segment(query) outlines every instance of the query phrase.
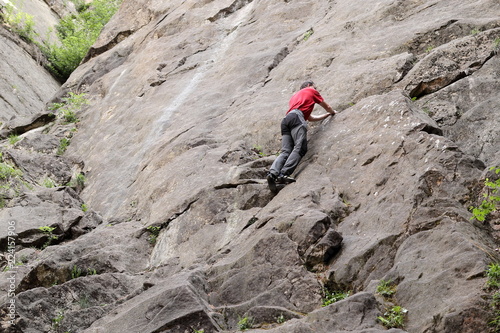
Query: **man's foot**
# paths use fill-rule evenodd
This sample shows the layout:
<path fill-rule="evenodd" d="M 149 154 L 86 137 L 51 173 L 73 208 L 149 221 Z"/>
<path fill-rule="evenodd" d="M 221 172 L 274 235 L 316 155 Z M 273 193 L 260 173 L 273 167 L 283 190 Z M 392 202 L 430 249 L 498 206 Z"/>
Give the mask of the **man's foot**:
<path fill-rule="evenodd" d="M 288 184 L 292 183 L 297 181 L 293 178 L 289 176 L 284 175 L 280 175 L 278 178 L 277 183 L 282 184 Z"/>
<path fill-rule="evenodd" d="M 276 193 L 278 192 L 276 185 L 277 179 L 278 178 L 274 175 L 270 173 L 268 173 L 267 178 L 268 185 L 271 192 Z"/>

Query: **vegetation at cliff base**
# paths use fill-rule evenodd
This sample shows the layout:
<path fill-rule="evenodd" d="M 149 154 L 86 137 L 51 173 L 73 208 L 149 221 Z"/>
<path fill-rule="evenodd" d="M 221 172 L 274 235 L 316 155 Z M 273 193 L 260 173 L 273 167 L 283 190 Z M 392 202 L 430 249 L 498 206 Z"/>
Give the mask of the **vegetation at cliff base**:
<path fill-rule="evenodd" d="M 242 318 L 240 316 L 237 325 L 239 330 L 243 330 L 242 331 L 250 329 L 254 327 L 254 321 L 252 317 L 251 317 L 246 316 Z"/>
<path fill-rule="evenodd" d="M 383 315 L 377 317 L 377 320 L 383 325 L 388 328 L 404 328 L 406 317 L 408 310 L 403 307 L 399 305 L 395 304 L 394 296 L 397 290 L 397 285 L 391 280 L 385 280 L 381 279 L 377 287 L 376 293 L 383 297 L 385 300 L 390 302 Z"/>
<path fill-rule="evenodd" d="M 54 227 L 47 226 L 43 226 L 38 228 L 42 233 L 46 235 L 47 240 L 46 241 L 42 246 L 41 249 L 44 249 L 50 245 L 56 240 L 59 238 L 58 236 L 53 233 L 56 228 Z"/>
<path fill-rule="evenodd" d="M 400 306 L 396 305 L 391 307 L 387 309 L 383 316 L 380 316 L 377 318 L 385 327 L 390 328 L 403 328 L 404 326 L 405 317 L 408 310 Z"/>
<path fill-rule="evenodd" d="M 19 193 L 20 189 L 20 184 L 22 184 L 22 180 L 21 178 L 23 174 L 21 170 L 18 169 L 3 160 L 3 155 L 0 151 L 0 208 L 4 207 L 6 203 L 6 200 Z"/>
<path fill-rule="evenodd" d="M 324 291 L 324 296 L 322 304 L 323 308 L 324 307 L 337 302 L 346 298 L 350 296 L 351 292 L 352 291 L 343 292 L 345 291 L 329 291 L 329 290 L 325 288 Z"/>

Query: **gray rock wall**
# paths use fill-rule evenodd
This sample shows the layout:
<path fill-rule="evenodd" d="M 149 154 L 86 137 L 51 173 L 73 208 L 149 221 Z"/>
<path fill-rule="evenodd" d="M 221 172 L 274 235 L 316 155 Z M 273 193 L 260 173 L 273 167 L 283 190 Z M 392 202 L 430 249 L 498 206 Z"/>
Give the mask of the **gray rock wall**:
<path fill-rule="evenodd" d="M 58 90 L 61 84 L 42 66 L 47 62 L 36 44 L 18 36 L 15 32 L 15 27 L 10 26 L 7 21 L 0 24 L 0 56 L 2 60 L 0 64 L 0 113 L 1 131 L 0 135 L 5 136 L 11 134 L 21 134 L 25 132 L 21 127 L 34 122 L 43 114 L 49 113 L 46 104 Z M 41 44 L 45 42 L 56 43 L 55 26 L 62 15 L 68 14 L 74 9 L 72 4 L 64 4 L 58 1 L 53 1 L 52 6 L 40 0 L 27 0 L 23 1 L 0 1 L 0 11 L 15 18 L 30 18 L 33 24 L 31 36 L 36 43 Z M 19 24 L 21 29 L 26 26 L 23 20 Z M 10 11 L 4 6 L 11 6 Z"/>
<path fill-rule="evenodd" d="M 44 174 L 25 157 L 45 134 L 47 142 L 70 136 L 72 142 L 63 156 L 56 156 L 54 147 L 33 158 L 57 167 L 50 177 L 71 180 L 76 172 L 85 173 L 85 186 L 63 186 L 44 190 L 39 183 L 12 196 L 0 214 L 2 226 L 16 219 L 20 233 L 17 251 L 25 257 L 16 274 L 17 324 L 8 328 L 14 332 L 76 331 L 81 332 L 237 332 L 243 318 L 253 318 L 252 332 L 380 332 L 388 330 L 377 320 L 391 303 L 408 309 L 405 325 L 389 332 L 486 332 L 491 314 L 484 272 L 487 265 L 497 259 L 497 241 L 490 225 L 471 221 L 468 207 L 478 201 L 487 167 L 500 164 L 498 125 L 498 74 L 499 8 L 497 1 L 477 1 L 471 4 L 452 1 L 297 1 L 239 0 L 150 2 L 125 0 L 81 65 L 57 93 L 59 97 L 67 92 L 86 93 L 91 103 L 80 111 L 76 132 L 57 118 L 40 133 L 31 131 L 5 155 L 24 172 L 23 179 L 34 184 Z M 339 115 L 309 126 L 309 151 L 294 174 L 298 181 L 283 188 L 276 196 L 269 192 L 264 177 L 280 147 L 279 123 L 287 109 L 288 98 L 310 77 Z M 351 292 L 349 298 L 322 308 L 324 288 Z M 379 280 L 392 280 L 398 287 L 391 301 L 375 293 Z M 37 227 L 51 224 L 58 238 L 45 246 L 49 236 Z M 2 314 L 7 317 L 9 297 L 2 297 Z M 6 232 L 0 234 L 0 245 L 6 243 Z M 9 271 L 0 274 L 5 282 Z M 83 213 L 82 203 L 91 208 Z M 26 217 L 36 211 L 36 219 Z"/>
<path fill-rule="evenodd" d="M 0 53 L 2 60 L 0 66 L 0 70 L 2 74 L 0 78 L 0 120 L 2 123 L 2 130 L 5 131 L 27 123 L 35 115 L 45 110 L 46 103 L 56 92 L 61 85 L 40 65 L 41 61 L 37 62 L 36 57 L 41 57 L 40 51 L 36 51 L 34 47 L 28 45 L 18 37 L 0 27 Z"/>

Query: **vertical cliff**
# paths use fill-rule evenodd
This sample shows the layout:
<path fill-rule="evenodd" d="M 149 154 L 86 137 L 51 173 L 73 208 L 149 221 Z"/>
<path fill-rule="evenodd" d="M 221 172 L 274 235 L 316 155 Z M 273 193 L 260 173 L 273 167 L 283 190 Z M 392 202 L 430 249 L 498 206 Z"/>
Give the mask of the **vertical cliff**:
<path fill-rule="evenodd" d="M 23 182 L 31 184 L 10 197 L 0 214 L 1 226 L 15 220 L 18 235 L 16 251 L 24 259 L 16 271 L 15 298 L 4 295 L 2 313 L 7 319 L 10 299 L 16 299 L 16 325 L 3 325 L 13 332 L 234 332 L 251 326 L 252 332 L 381 332 L 387 329 L 379 319 L 390 305 L 406 308 L 405 325 L 390 332 L 486 332 L 492 315 L 484 271 L 488 264 L 497 260 L 497 241 L 493 232 L 496 216 L 485 223 L 470 220 L 469 206 L 477 203 L 489 166 L 500 165 L 499 106 L 500 4 L 496 1 L 459 2 L 450 0 L 318 1 L 223 0 L 155 2 L 125 0 L 76 71 L 55 95 L 54 102 L 69 93 L 84 94 L 89 103 L 76 112 L 80 122 L 70 125 L 58 116 L 42 129 L 23 133 L 22 141 L 4 148 L 5 159 L 21 170 Z M 268 191 L 264 177 L 280 147 L 279 125 L 290 97 L 305 79 L 314 79 L 322 95 L 340 114 L 309 128 L 309 150 L 295 174 L 297 181 L 274 195 Z M 350 292 L 344 300 L 322 307 L 325 290 Z M 381 281 L 391 281 L 395 292 L 389 300 L 375 291 Z M 0 245 L 7 249 L 8 227 L 0 231 Z M 45 188 L 41 178 L 58 179 L 57 187 Z M 2 289 L 9 290 L 9 270 L 2 272 Z M 71 141 L 66 151 L 56 151 L 63 137 Z"/>

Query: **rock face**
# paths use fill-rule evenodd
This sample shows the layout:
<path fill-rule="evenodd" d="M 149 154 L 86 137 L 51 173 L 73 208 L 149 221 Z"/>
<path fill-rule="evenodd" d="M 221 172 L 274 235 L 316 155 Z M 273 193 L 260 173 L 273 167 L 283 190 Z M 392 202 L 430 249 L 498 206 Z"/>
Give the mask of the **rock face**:
<path fill-rule="evenodd" d="M 486 332 L 492 315 L 484 270 L 489 263 L 497 260 L 497 240 L 490 225 L 471 221 L 468 207 L 477 203 L 488 167 L 500 164 L 498 111 L 500 19 L 498 2 L 483 0 L 468 4 L 451 1 L 302 1 L 238 0 L 149 2 L 125 0 L 81 65 L 56 94 L 85 93 L 90 103 L 78 112 L 79 124 L 65 124 L 57 114 L 43 127 L 32 131 L 26 119 L 21 142 L 4 146 L 3 160 L 23 172 L 9 180 L 17 183 L 19 190 L 9 192 L 0 215 L 0 247 L 8 249 L 8 222 L 16 224 L 16 267 L 1 273 L 3 328 L 10 332 L 233 332 L 250 328 L 249 332 L 387 332 L 379 319 L 391 304 L 408 310 L 404 325 L 388 332 Z M 310 77 L 339 115 L 309 126 L 309 151 L 294 174 L 298 180 L 273 195 L 267 188 L 264 178 L 280 147 L 279 123 L 286 110 L 288 98 Z M 322 308 L 325 290 L 351 292 L 349 297 Z M 397 289 L 390 300 L 375 292 L 381 280 L 393 282 Z M 64 154 L 58 149 L 63 139 L 72 141 Z M 43 187 L 45 177 L 57 182 L 54 188 Z M 11 324 L 8 311 L 14 301 L 16 316 Z M 14 275 L 14 296 L 8 293 Z"/>
<path fill-rule="evenodd" d="M 4 137 L 12 132 L 17 127 L 33 122 L 34 121 L 27 121 L 35 117 L 45 109 L 45 104 L 56 92 L 61 85 L 53 78 L 48 73 L 44 68 L 40 66 L 32 56 L 36 56 L 37 53 L 33 47 L 28 45 L 18 37 L 9 32 L 0 26 L 0 54 L 3 60 L 0 65 L 0 69 L 2 74 L 0 78 L 0 106 L 1 112 L 0 117 L 2 133 Z"/>
<path fill-rule="evenodd" d="M 2 60 L 0 64 L 0 120 L 0 137 L 4 138 L 9 135 L 14 134 L 20 135 L 31 129 L 42 126 L 49 122 L 51 117 L 47 117 L 48 112 L 46 104 L 60 88 L 60 83 L 50 75 L 46 69 L 41 65 L 47 63 L 38 47 L 33 43 L 28 42 L 14 33 L 16 27 L 11 26 L 0 19 L 0 51 L 0 56 Z M 0 0 L 0 13 L 19 18 L 31 17 L 31 22 L 33 23 L 31 36 L 39 45 L 45 42 L 54 43 L 56 39 L 54 27 L 62 16 L 69 14 L 75 10 L 72 2 L 64 3 L 58 0 L 52 1 L 50 5 L 41 0 L 10 1 L 6 0 Z M 25 26 L 25 18 L 19 23 L 21 31 Z M 12 9 L 7 9 L 7 4 Z"/>

